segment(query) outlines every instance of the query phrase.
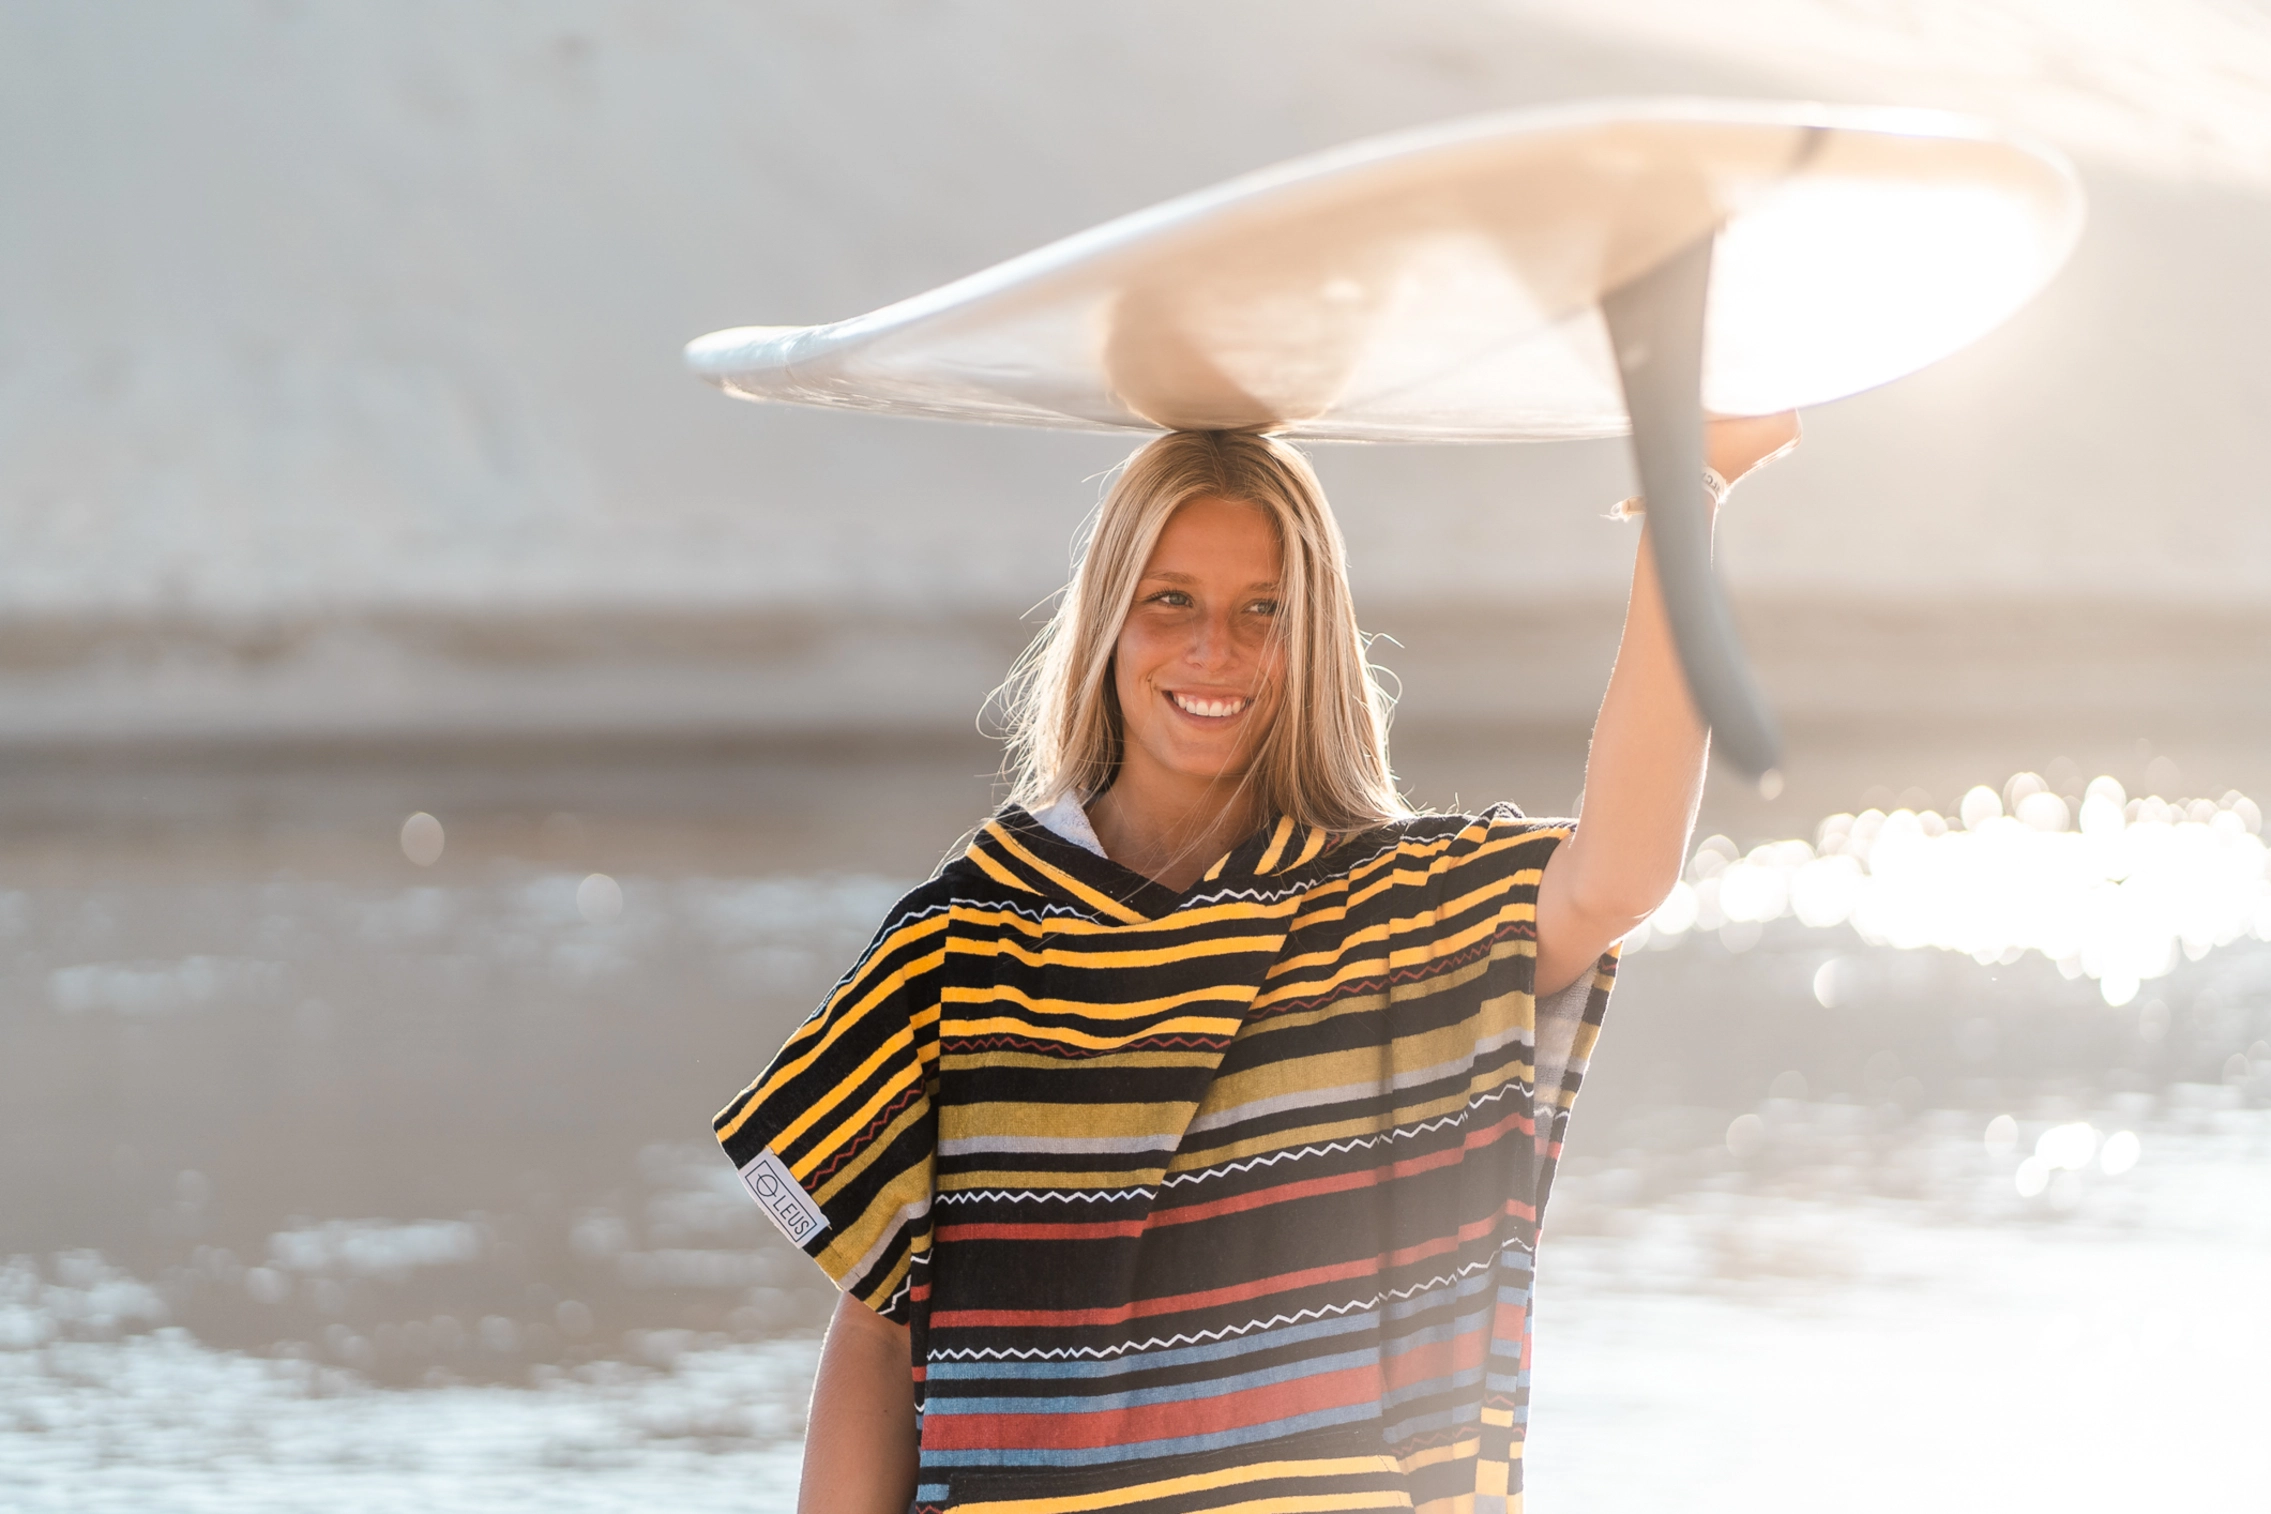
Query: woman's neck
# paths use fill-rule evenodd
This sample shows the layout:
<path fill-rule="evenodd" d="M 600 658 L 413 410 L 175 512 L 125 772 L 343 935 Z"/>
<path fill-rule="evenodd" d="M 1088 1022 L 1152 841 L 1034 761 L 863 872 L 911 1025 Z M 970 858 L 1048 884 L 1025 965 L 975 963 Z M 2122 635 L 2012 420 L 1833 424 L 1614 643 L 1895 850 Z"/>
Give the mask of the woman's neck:
<path fill-rule="evenodd" d="M 1185 780 L 1178 775 L 1153 775 L 1123 770 L 1111 787 L 1086 805 L 1089 820 L 1110 859 L 1177 892 L 1189 889 L 1217 859 L 1246 838 L 1261 822 L 1260 807 L 1249 786 L 1239 779 Z"/>

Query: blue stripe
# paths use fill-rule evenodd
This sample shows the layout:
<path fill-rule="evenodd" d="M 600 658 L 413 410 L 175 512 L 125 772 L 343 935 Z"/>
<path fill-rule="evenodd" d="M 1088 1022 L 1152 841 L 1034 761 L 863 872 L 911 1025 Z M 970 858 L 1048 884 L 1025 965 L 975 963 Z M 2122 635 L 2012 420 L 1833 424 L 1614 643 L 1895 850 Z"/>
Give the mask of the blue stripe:
<path fill-rule="evenodd" d="M 1460 1280 L 1454 1285 L 1429 1290 L 1409 1299 L 1389 1303 L 1384 1311 L 1389 1319 L 1399 1319 L 1443 1305 L 1447 1297 L 1462 1298 L 1491 1287 L 1494 1281 L 1488 1272 L 1479 1272 L 1473 1276 Z"/>
<path fill-rule="evenodd" d="M 1028 1379 L 1100 1377 L 1180 1366 L 1207 1360 L 1225 1359 L 1293 1344 L 1378 1328 L 1378 1315 L 1368 1312 L 1271 1330 L 1234 1340 L 1148 1353 L 1136 1353 L 1106 1361 L 1007 1362 L 999 1361 L 960 1361 L 927 1363 L 926 1380 L 959 1379 Z"/>
<path fill-rule="evenodd" d="M 1442 1343 L 1463 1335 L 1479 1333 L 1486 1330 L 1495 1306 L 1487 1306 L 1482 1310 L 1455 1317 L 1451 1320 L 1397 1337 L 1382 1348 L 1391 1359 L 1417 1347 Z"/>

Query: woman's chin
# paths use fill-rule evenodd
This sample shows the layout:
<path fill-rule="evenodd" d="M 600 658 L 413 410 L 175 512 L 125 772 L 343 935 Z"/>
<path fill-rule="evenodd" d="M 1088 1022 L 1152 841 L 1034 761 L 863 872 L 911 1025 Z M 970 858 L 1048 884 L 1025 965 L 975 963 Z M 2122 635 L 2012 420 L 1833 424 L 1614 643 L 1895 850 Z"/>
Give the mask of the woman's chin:
<path fill-rule="evenodd" d="M 1239 755 L 1216 758 L 1211 756 L 1191 759 L 1175 764 L 1172 770 L 1184 781 L 1212 785 L 1235 784 L 1247 775 L 1249 764 Z"/>
<path fill-rule="evenodd" d="M 1140 764 L 1176 786 L 1234 784 L 1248 775 L 1253 754 L 1243 749 L 1243 744 L 1227 739 L 1172 739 L 1180 733 L 1152 732 L 1148 740 L 1139 735 L 1131 745 L 1131 755 L 1141 753 Z"/>

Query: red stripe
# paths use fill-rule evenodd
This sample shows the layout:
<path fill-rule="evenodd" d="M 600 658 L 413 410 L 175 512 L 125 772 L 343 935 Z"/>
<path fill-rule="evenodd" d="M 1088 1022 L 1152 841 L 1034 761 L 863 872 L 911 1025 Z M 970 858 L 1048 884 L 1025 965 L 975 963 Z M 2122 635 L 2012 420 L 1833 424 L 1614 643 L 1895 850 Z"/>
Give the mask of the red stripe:
<path fill-rule="evenodd" d="M 1272 1276 L 1245 1284 L 1136 1301 L 1111 1308 L 1063 1310 L 943 1310 L 931 1315 L 932 1329 L 1004 1327 L 1068 1327 L 1117 1324 L 1133 1319 L 1207 1308 L 1314 1285 L 1376 1275 L 1386 1267 L 1400 1266 L 1455 1250 L 1494 1231 L 1502 1215 L 1528 1220 L 1535 1213 L 1530 1206 L 1509 1199 L 1498 1213 L 1463 1225 L 1455 1232 L 1378 1256 Z"/>
<path fill-rule="evenodd" d="M 925 1417 L 923 1436 L 926 1447 L 945 1449 L 1065 1449 L 1127 1445 L 1138 1442 L 1216 1433 L 1328 1409 L 1378 1401 L 1382 1381 L 1377 1367 L 1363 1366 L 1207 1398 L 1083 1413 L 958 1415 L 934 1410 Z"/>
<path fill-rule="evenodd" d="M 1494 1124 L 1471 1131 L 1464 1137 L 1461 1146 L 1375 1168 L 1309 1180 L 1156 1213 L 1149 1222 L 1154 1228 L 1164 1228 L 1322 1194 L 1369 1187 L 1459 1163 L 1467 1153 L 1494 1144 L 1512 1128 L 1534 1136 L 1533 1122 L 1516 1110 Z"/>
<path fill-rule="evenodd" d="M 1512 1129 L 1535 1136 L 1532 1121 L 1516 1110 L 1495 1123 L 1466 1133 L 1461 1146 L 1375 1168 L 1297 1182 L 1204 1203 L 1156 1212 L 1146 1218 L 1109 1222 L 970 1223 L 941 1226 L 936 1237 L 940 1243 L 968 1240 L 1029 1241 L 1061 1241 L 1132 1238 L 1150 1229 L 1162 1229 L 1320 1195 L 1361 1189 L 1456 1164 L 1469 1152 L 1494 1144 Z"/>
<path fill-rule="evenodd" d="M 1463 1333 L 1448 1341 L 1433 1342 L 1388 1358 L 1385 1364 L 1387 1388 L 1393 1390 L 1444 1378 L 1457 1371 L 1480 1366 L 1486 1357 L 1489 1338 L 1485 1331 L 1475 1330 Z"/>
<path fill-rule="evenodd" d="M 899 1113 L 924 1095 L 923 1085 L 916 1083 L 904 1090 L 873 1118 L 869 1126 L 837 1151 L 827 1162 L 801 1182 L 809 1190 L 818 1188 L 825 1180 L 869 1145 Z"/>
<path fill-rule="evenodd" d="M 1502 1207 L 1499 1214 L 1468 1222 L 1451 1235 L 1438 1237 L 1387 1253 L 1386 1262 L 1392 1266 L 1402 1266 L 1418 1260 L 1452 1251 L 1468 1242 L 1486 1237 L 1495 1233 L 1500 1215 L 1526 1219 L 1533 1214 L 1531 1207 L 1509 1199 Z"/>

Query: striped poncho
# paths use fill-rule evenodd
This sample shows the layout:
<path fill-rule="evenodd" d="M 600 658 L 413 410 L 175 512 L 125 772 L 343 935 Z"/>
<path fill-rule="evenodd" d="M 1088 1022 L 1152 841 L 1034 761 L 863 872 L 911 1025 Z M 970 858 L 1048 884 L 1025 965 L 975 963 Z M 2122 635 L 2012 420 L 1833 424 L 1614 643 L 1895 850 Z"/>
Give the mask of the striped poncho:
<path fill-rule="evenodd" d="M 1541 1014 L 1533 995 L 1536 885 L 1568 823 L 1527 821 L 1511 810 L 1408 819 L 1339 843 L 1280 820 L 1177 894 L 1066 841 L 1013 806 L 987 824 L 962 856 L 898 904 L 855 969 L 716 1122 L 721 1142 L 764 1210 L 849 1293 L 910 1330 L 921 1439 L 917 1511 L 1149 1514 L 1274 1510 L 1518 1511 L 1535 1236 L 1560 1136 L 1609 994 L 1611 959 Z"/>

